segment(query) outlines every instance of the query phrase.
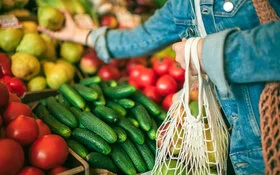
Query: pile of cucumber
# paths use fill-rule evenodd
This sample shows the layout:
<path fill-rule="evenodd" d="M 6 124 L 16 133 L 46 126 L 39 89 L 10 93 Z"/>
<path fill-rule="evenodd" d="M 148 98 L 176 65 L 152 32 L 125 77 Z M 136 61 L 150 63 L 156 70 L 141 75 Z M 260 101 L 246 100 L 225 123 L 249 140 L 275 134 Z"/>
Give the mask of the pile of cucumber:
<path fill-rule="evenodd" d="M 119 83 L 115 81 L 103 81 L 97 76 L 83 79 L 78 83 L 74 85 L 64 84 L 59 87 L 59 95 L 42 99 L 40 103 L 34 110 L 35 115 L 46 123 L 54 133 L 58 134 L 65 138 L 70 148 L 87 161 L 92 168 L 99 168 L 106 169 L 112 172 L 122 174 L 132 174 L 143 173 L 152 170 L 155 162 L 156 142 L 155 143 L 157 129 L 166 116 L 166 112 L 159 106 L 132 85 L 125 83 Z"/>

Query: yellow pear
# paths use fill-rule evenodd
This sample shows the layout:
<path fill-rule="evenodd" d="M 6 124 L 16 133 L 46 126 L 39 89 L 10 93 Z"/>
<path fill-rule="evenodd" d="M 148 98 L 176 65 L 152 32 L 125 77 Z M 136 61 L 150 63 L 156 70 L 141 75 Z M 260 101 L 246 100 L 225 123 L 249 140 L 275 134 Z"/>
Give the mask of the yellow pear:
<path fill-rule="evenodd" d="M 23 36 L 23 31 L 21 29 L 13 28 L 1 29 L 0 27 L 0 47 L 6 52 L 11 52 L 15 51 L 17 47 L 21 41 L 21 40 Z"/>
<path fill-rule="evenodd" d="M 42 90 L 46 88 L 47 84 L 45 77 L 41 76 L 37 76 L 33 78 L 28 82 L 27 86 L 29 91 L 35 91 Z"/>
<path fill-rule="evenodd" d="M 41 55 L 45 52 L 46 46 L 46 45 L 44 41 L 40 36 L 39 34 L 35 33 L 26 33 L 23 37 L 23 38 L 18 46 L 16 50 L 18 52 L 23 52 L 31 54 L 37 57 L 43 56 Z"/>
<path fill-rule="evenodd" d="M 21 23 L 23 28 L 23 32 L 26 33 L 37 33 L 37 24 L 35 22 L 31 21 L 24 21 L 22 22 Z"/>
<path fill-rule="evenodd" d="M 75 72 L 75 67 L 70 63 L 64 60 L 60 59 L 56 62 L 58 66 L 59 64 L 61 68 L 64 69 L 67 74 L 68 80 L 72 80 L 74 78 Z"/>

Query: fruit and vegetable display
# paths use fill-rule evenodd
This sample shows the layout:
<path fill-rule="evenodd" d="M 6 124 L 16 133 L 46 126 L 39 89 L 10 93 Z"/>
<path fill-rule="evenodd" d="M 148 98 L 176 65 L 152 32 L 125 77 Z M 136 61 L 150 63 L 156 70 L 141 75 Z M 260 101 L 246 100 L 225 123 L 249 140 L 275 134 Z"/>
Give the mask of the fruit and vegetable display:
<path fill-rule="evenodd" d="M 152 170 L 155 161 L 156 141 L 155 143 L 157 129 L 166 116 L 166 112 L 152 100 L 146 96 L 134 86 L 124 82 L 120 83 L 114 80 L 104 81 L 98 75 L 80 80 L 78 83 L 72 85 L 67 83 L 61 85 L 58 89 L 59 94 L 55 96 L 51 96 L 40 100 L 40 104 L 33 110 L 37 117 L 48 125 L 52 132 L 59 135 L 65 139 L 69 147 L 81 157 L 87 161 L 92 168 L 105 169 L 115 173 L 130 174 L 143 173 Z"/>
<path fill-rule="evenodd" d="M 27 175 L 31 174 L 42 175 L 60 166 L 64 167 L 64 164 L 69 154 L 67 142 L 60 136 L 53 133 L 47 124 L 33 114 L 32 109 L 27 105 L 21 102 L 17 96 L 12 96 L 5 84 L 0 83 L 1 104 L 0 105 L 0 175 Z"/>

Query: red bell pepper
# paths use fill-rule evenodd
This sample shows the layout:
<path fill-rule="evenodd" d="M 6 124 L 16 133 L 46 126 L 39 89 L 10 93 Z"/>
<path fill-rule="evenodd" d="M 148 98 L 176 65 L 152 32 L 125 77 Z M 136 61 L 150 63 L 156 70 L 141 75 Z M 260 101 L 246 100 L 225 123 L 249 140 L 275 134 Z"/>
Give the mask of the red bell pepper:
<path fill-rule="evenodd" d="M 6 75 L 7 76 L 12 76 L 11 67 L 11 61 L 8 55 L 5 54 L 0 52 L 0 77 L 2 77 Z"/>
<path fill-rule="evenodd" d="M 8 87 L 9 91 L 16 94 L 16 95 L 20 97 L 25 93 L 26 89 L 25 85 L 22 80 L 19 79 L 15 77 L 5 76 L 0 79 L 0 82 L 4 83 Z"/>

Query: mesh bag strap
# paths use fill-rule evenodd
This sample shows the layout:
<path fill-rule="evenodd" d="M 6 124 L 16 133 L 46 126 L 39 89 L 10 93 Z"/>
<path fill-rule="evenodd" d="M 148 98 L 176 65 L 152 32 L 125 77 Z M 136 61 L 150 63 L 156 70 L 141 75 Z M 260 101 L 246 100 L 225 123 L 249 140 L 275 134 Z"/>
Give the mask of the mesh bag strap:
<path fill-rule="evenodd" d="M 276 83 L 266 83 L 265 87 L 262 92 L 260 98 L 259 105 L 260 119 L 261 123 L 262 141 L 263 154 L 265 166 L 265 174 L 273 175 L 276 174 L 280 174 L 280 148 L 279 150 L 280 144 L 280 116 L 279 111 L 280 105 L 279 100 L 280 102 L 280 83 L 274 82 Z M 279 18 L 274 10 L 271 6 L 268 0 L 252 0 L 261 24 L 279 20 Z"/>

